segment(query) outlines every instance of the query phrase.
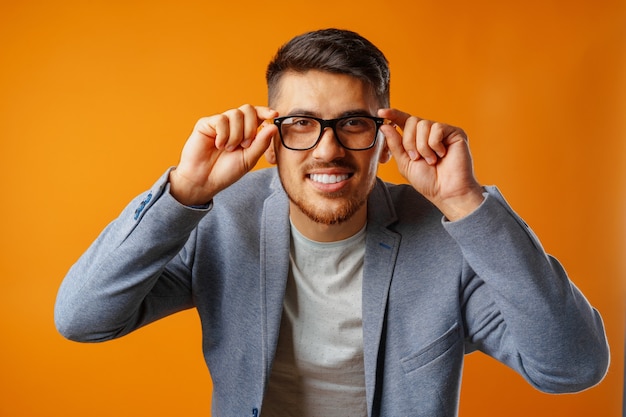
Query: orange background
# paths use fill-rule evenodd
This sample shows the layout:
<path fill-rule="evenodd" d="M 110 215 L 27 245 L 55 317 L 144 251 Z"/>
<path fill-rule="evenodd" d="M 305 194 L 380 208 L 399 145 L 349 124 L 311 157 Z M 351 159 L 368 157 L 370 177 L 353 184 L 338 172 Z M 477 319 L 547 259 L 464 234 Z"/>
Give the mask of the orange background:
<path fill-rule="evenodd" d="M 2 1 L 0 8 L 0 165 L 4 171 L 0 209 L 0 273 L 2 300 L 0 307 L 0 416 L 209 416 L 211 381 L 201 356 L 199 324 L 194 312 L 183 312 L 111 343 L 88 345 L 65 341 L 54 330 L 52 314 L 56 290 L 68 268 L 102 229 L 132 197 L 147 188 L 167 167 L 176 163 L 180 149 L 197 118 L 246 103 L 265 104 L 264 67 L 280 44 L 302 31 L 331 26 L 354 29 L 369 38 L 387 54 L 392 68 L 392 105 L 415 114 L 461 126 L 469 133 L 479 180 L 486 184 L 497 184 L 518 212 L 532 225 L 547 249 L 564 263 L 574 281 L 604 316 L 614 358 L 609 374 L 602 384 L 581 394 L 557 396 L 538 393 L 513 372 L 479 354 L 468 356 L 461 402 L 461 416 L 619 416 L 621 411 L 623 378 L 626 206 L 626 6 L 623 1 L 532 0 L 524 2 L 460 1 L 359 1 L 272 2 L 146 1 Z M 385 180 L 400 181 L 392 161 L 380 171 Z"/>

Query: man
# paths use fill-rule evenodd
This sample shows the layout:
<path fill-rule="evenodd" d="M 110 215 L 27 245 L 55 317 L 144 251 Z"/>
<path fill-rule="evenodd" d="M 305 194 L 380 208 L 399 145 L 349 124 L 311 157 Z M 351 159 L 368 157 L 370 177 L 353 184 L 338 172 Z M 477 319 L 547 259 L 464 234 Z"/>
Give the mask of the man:
<path fill-rule="evenodd" d="M 574 392 L 600 382 L 608 367 L 608 349 L 600 316 L 573 285 L 558 262 L 546 254 L 526 224 L 516 216 L 495 188 L 480 186 L 474 176 L 466 135 L 461 129 L 425 120 L 389 107 L 389 73 L 386 59 L 374 45 L 353 32 L 329 29 L 299 35 L 281 48 L 267 69 L 269 107 L 247 105 L 199 120 L 183 149 L 179 164 L 124 210 L 71 269 L 59 290 L 55 314 L 58 331 L 73 340 L 96 341 L 112 339 L 179 310 L 195 307 L 201 317 L 204 355 L 213 379 L 213 416 L 454 416 L 457 412 L 463 354 L 479 349 L 516 370 L 534 386 L 546 392 Z M 387 185 L 376 178 L 377 166 L 392 156 L 410 185 Z M 276 168 L 249 172 L 263 153 Z"/>

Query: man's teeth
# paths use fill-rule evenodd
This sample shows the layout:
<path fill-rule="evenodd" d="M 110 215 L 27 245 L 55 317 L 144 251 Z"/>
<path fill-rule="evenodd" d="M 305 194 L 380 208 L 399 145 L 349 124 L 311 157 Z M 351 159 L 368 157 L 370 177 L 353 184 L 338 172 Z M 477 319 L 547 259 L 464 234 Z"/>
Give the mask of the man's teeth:
<path fill-rule="evenodd" d="M 348 179 L 349 175 L 345 174 L 341 175 L 317 174 L 311 174 L 310 179 L 315 182 L 326 184 L 332 184 L 340 182 Z"/>

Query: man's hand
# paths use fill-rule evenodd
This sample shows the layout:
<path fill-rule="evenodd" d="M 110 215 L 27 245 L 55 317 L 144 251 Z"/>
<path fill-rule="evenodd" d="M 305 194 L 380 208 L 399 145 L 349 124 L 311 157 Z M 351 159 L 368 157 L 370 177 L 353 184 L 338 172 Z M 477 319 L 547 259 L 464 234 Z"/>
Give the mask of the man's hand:
<path fill-rule="evenodd" d="M 276 117 L 278 113 L 270 108 L 244 105 L 236 109 L 229 110 L 221 114 L 203 118 L 199 120 L 183 148 L 178 166 L 170 174 L 170 191 L 173 197 L 184 205 L 199 205 L 208 203 L 217 193 L 231 185 L 253 168 L 270 143 L 271 139 L 278 131 L 275 125 L 262 123 L 266 120 Z"/>
<path fill-rule="evenodd" d="M 483 200 L 482 188 L 474 177 L 471 157 L 466 134 L 459 128 L 418 118 L 395 109 L 382 109 L 378 111 L 378 116 L 389 120 L 403 131 L 401 135 L 394 125 L 385 125 L 381 127 L 389 148 L 397 163 L 400 172 L 414 188 L 432 202 L 451 221 L 462 218 L 477 208 Z"/>

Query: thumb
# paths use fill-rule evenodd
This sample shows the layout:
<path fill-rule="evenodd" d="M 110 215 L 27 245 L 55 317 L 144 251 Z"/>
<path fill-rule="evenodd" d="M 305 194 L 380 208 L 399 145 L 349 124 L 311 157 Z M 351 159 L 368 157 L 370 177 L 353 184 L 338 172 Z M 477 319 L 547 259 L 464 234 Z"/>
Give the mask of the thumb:
<path fill-rule="evenodd" d="M 260 158 L 270 145 L 272 137 L 278 133 L 278 130 L 276 126 L 272 124 L 264 124 L 248 148 L 243 149 L 243 156 L 247 171 L 248 171 L 254 167 Z"/>
<path fill-rule="evenodd" d="M 380 128 L 385 137 L 386 143 L 394 158 L 399 166 L 404 166 L 409 162 L 410 158 L 407 153 L 402 144 L 402 137 L 394 125 L 384 125 Z"/>
<path fill-rule="evenodd" d="M 378 116 L 389 120 L 396 125 L 402 129 L 404 129 L 405 124 L 407 120 L 411 117 L 411 115 L 400 110 L 391 108 L 378 109 Z"/>

